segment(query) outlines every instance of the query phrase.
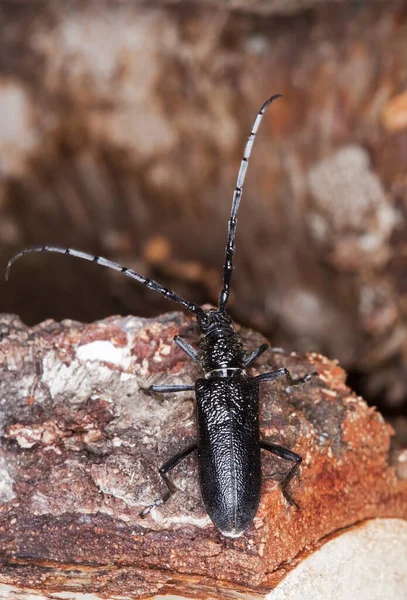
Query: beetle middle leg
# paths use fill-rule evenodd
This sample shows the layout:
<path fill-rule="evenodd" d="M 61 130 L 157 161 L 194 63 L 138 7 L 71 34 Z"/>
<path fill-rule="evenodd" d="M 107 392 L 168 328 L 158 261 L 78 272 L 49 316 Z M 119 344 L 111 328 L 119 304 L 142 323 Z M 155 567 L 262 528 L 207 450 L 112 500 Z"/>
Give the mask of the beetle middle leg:
<path fill-rule="evenodd" d="M 142 518 L 146 517 L 150 513 L 152 509 L 168 501 L 177 490 L 177 488 L 167 475 L 168 472 L 172 469 L 184 458 L 197 449 L 197 444 L 193 443 L 185 448 L 183 450 L 176 454 L 167 461 L 158 469 L 159 473 L 167 488 L 167 491 L 163 497 L 159 498 L 143 510 L 140 514 Z"/>
<path fill-rule="evenodd" d="M 175 385 L 167 384 L 165 385 L 151 385 L 149 390 L 155 393 L 170 393 L 186 391 L 192 391 L 196 388 L 194 385 L 174 384 Z"/>
<path fill-rule="evenodd" d="M 284 447 L 271 443 L 260 441 L 260 447 L 281 458 L 295 463 L 294 465 L 280 483 L 280 487 L 283 495 L 290 505 L 294 505 L 298 509 L 300 508 L 290 495 L 287 489 L 288 485 L 298 469 L 302 461 L 302 457 L 296 453 Z"/>
<path fill-rule="evenodd" d="M 293 379 L 288 369 L 286 368 L 279 368 L 279 369 L 266 373 L 258 375 L 253 378 L 258 381 L 273 381 L 281 378 L 282 377 L 286 377 L 288 381 L 289 386 L 294 386 L 299 385 L 311 380 L 313 377 L 318 376 L 317 372 L 310 373 L 302 377 L 296 378 Z"/>

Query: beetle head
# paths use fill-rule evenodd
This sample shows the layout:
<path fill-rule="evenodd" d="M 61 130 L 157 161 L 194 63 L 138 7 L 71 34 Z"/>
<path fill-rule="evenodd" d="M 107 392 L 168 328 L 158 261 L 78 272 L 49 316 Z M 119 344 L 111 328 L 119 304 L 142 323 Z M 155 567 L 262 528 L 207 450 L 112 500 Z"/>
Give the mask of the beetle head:
<path fill-rule="evenodd" d="M 211 309 L 204 311 L 203 315 L 198 315 L 198 322 L 200 329 L 203 334 L 207 334 L 216 329 L 228 329 L 232 327 L 232 321 L 229 315 L 224 311 L 220 311 L 217 309 Z"/>

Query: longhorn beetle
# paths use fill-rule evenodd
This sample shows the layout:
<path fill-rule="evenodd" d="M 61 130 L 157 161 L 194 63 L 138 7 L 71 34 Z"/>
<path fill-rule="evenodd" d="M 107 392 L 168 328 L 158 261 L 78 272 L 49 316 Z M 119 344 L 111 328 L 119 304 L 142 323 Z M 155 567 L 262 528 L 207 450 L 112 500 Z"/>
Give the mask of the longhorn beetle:
<path fill-rule="evenodd" d="M 241 339 L 234 329 L 226 308 L 229 296 L 234 254 L 237 217 L 247 166 L 257 131 L 266 109 L 281 93 L 271 97 L 264 103 L 256 117 L 246 144 L 233 197 L 223 272 L 223 285 L 216 309 L 205 310 L 156 282 L 102 257 L 95 256 L 73 249 L 47 246 L 28 248 L 15 255 L 8 263 L 5 276 L 7 280 L 11 265 L 23 255 L 36 252 L 46 252 L 66 254 L 99 264 L 118 271 L 181 305 L 195 315 L 200 331 L 199 350 L 194 349 L 188 342 L 179 336 L 175 336 L 174 341 L 185 354 L 202 368 L 205 376 L 197 380 L 194 385 L 152 385 L 150 391 L 157 393 L 175 393 L 195 390 L 198 435 L 196 443 L 185 448 L 162 465 L 159 471 L 168 490 L 165 496 L 159 499 L 142 511 L 141 516 L 146 516 L 152 508 L 166 501 L 177 489 L 166 474 L 189 454 L 197 449 L 201 492 L 208 515 L 223 535 L 235 538 L 243 534 L 252 522 L 259 504 L 261 485 L 261 473 L 260 450 L 264 449 L 279 457 L 294 463 L 281 483 L 282 494 L 290 504 L 296 504 L 289 495 L 287 487 L 302 461 L 302 457 L 287 448 L 260 440 L 259 429 L 259 383 L 286 377 L 289 386 L 302 384 L 318 373 L 312 373 L 294 380 L 286 367 L 252 377 L 247 374 L 247 368 L 270 347 L 265 343 L 250 353 L 246 353 Z"/>

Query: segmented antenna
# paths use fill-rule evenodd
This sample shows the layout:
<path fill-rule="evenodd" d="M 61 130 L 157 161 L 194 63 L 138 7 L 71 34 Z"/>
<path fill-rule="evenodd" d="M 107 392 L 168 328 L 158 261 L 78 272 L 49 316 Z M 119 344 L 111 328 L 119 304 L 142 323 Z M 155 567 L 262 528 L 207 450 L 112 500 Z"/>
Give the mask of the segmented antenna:
<path fill-rule="evenodd" d="M 5 273 L 5 278 L 8 280 L 10 269 L 14 262 L 24 255 L 32 253 L 41 252 L 57 253 L 69 255 L 101 265 L 120 272 L 129 277 L 138 281 L 150 289 L 158 292 L 169 299 L 180 304 L 193 313 L 199 318 L 205 320 L 205 313 L 198 305 L 187 301 L 173 291 L 162 286 L 157 282 L 151 279 L 146 278 L 132 270 L 104 258 L 86 253 L 70 248 L 63 248 L 47 246 L 36 247 L 28 248 L 20 252 L 9 261 Z"/>
<path fill-rule="evenodd" d="M 270 104 L 276 99 L 282 96 L 282 94 L 277 94 L 270 97 L 263 105 L 257 115 L 245 147 L 237 179 L 236 187 L 233 196 L 231 214 L 228 224 L 228 236 L 223 273 L 223 288 L 219 295 L 218 308 L 219 311 L 224 311 L 230 294 L 230 284 L 233 268 L 233 258 L 235 246 L 235 237 L 237 221 L 237 215 L 242 194 L 244 182 L 249 160 L 256 134 L 265 112 Z"/>

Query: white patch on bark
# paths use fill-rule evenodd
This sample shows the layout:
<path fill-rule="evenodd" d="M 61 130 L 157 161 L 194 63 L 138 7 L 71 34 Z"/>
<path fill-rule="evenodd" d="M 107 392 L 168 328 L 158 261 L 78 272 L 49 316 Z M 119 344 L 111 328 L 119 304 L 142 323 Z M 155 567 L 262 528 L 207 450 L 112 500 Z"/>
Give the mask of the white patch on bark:
<path fill-rule="evenodd" d="M 0 456 L 0 504 L 6 503 L 12 500 L 15 496 L 13 489 L 13 481 L 11 477 L 7 468 L 6 460 Z"/>
<path fill-rule="evenodd" d="M 102 340 L 98 340 L 78 347 L 75 355 L 81 360 L 97 361 L 110 363 L 119 366 L 126 370 L 130 367 L 131 362 L 130 347 L 117 347 L 110 341 Z"/>

